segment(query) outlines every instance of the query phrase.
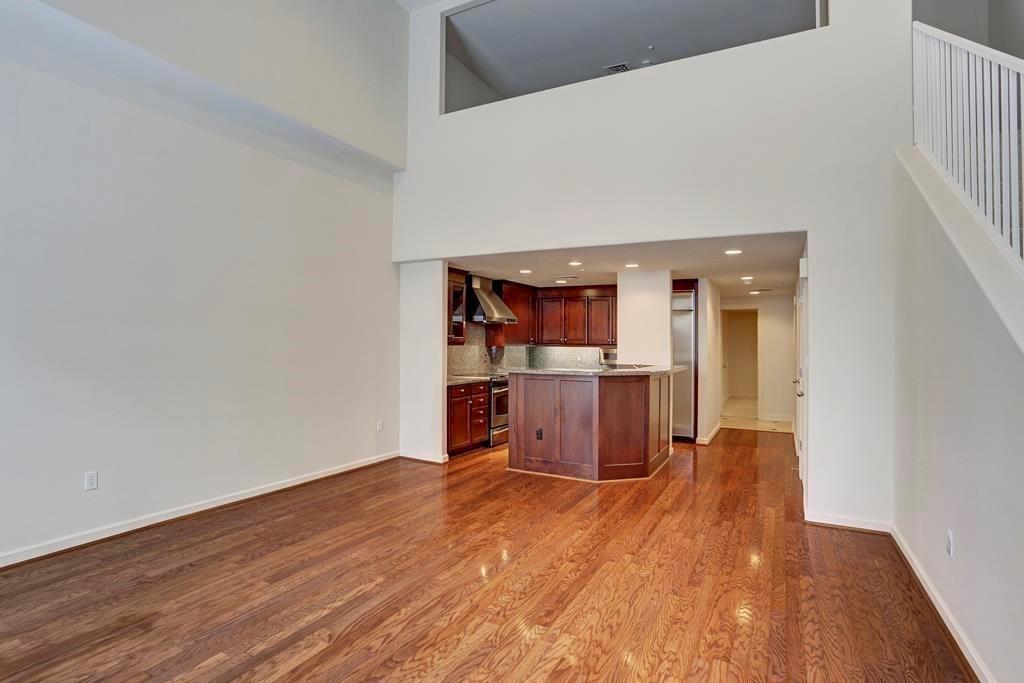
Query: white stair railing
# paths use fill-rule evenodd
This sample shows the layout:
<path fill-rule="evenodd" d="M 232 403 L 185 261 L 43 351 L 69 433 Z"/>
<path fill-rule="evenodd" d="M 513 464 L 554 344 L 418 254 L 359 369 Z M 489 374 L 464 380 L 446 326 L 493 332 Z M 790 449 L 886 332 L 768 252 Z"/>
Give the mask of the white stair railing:
<path fill-rule="evenodd" d="M 1022 230 L 1021 103 L 1023 60 L 916 21 L 913 30 L 914 83 L 914 122 L 915 142 L 959 190 L 1017 265 L 1024 267 L 1024 234 Z"/>

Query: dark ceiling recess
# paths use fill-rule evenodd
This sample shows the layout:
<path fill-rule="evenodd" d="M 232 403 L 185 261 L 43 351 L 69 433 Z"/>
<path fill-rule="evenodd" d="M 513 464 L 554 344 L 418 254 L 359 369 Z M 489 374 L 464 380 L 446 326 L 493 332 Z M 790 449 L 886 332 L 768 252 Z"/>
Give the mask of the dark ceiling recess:
<path fill-rule="evenodd" d="M 445 22 L 445 113 L 601 77 L 633 71 L 668 62 L 810 30 L 827 23 L 827 0 L 563 0 L 491 0 L 448 15 Z"/>

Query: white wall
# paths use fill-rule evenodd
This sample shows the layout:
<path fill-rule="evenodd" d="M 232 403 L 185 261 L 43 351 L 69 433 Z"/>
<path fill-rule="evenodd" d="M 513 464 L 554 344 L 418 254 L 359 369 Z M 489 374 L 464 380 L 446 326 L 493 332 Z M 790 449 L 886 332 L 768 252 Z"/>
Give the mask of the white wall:
<path fill-rule="evenodd" d="M 0 128 L 3 132 L 0 177 L 6 190 L 0 222 L 0 306 L 5 329 L 0 341 L 0 410 L 4 423 L 0 438 L 8 486 L 0 502 L 0 565 L 159 518 L 165 513 L 320 472 L 332 471 L 394 453 L 398 447 L 398 277 L 390 256 L 391 192 L 292 162 L 148 109 L 0 60 Z M 85 494 L 81 480 L 87 469 L 100 471 L 100 490 Z"/>
<path fill-rule="evenodd" d="M 404 166 L 407 104 L 408 14 L 392 0 L 179 0 L 170 3 L 160 0 L 46 0 L 47 3 L 160 56 L 223 87 L 352 144 L 399 167 Z"/>
<path fill-rule="evenodd" d="M 986 45 L 989 37 L 989 0 L 913 0 L 913 16 L 916 20 Z M 991 0 L 993 4 L 999 0 Z M 1015 3 L 1020 0 L 1010 0 Z"/>
<path fill-rule="evenodd" d="M 758 321 L 757 312 L 744 310 L 728 311 L 722 310 L 723 332 L 724 364 L 728 374 L 728 383 L 723 383 L 723 392 L 726 398 L 757 398 L 758 386 Z"/>
<path fill-rule="evenodd" d="M 1021 351 L 1024 336 L 1011 337 L 1007 323 L 1020 333 L 1024 319 L 1020 295 L 1023 279 L 985 234 L 986 228 L 969 214 L 956 195 L 916 149 L 900 152 L 917 183 L 903 170 L 898 171 L 897 181 L 896 392 L 896 535 L 976 669 L 992 680 L 1010 681 L 1020 679 L 1019 625 L 1024 617 L 1024 599 L 1018 586 L 1024 573 L 1024 544 L 1020 543 L 1024 504 L 1019 488 L 1024 477 L 1020 424 L 1024 411 L 1024 355 Z M 954 557 L 948 558 L 945 552 L 946 529 L 954 531 Z M 998 310 L 992 306 L 1001 296 L 1010 301 Z M 984 292 L 998 292 L 992 300 Z"/>
<path fill-rule="evenodd" d="M 988 44 L 994 48 L 1024 59 L 1024 3 L 1019 0 L 990 0 L 988 12 Z"/>
<path fill-rule="evenodd" d="M 400 264 L 400 311 L 401 329 L 400 352 L 400 393 L 401 399 L 400 450 L 402 456 L 434 462 L 447 461 L 447 397 L 445 393 L 447 366 L 447 265 L 443 260 Z"/>
<path fill-rule="evenodd" d="M 722 374 L 722 340 L 721 301 L 719 287 L 709 280 L 701 278 L 698 283 L 697 311 L 698 321 L 698 410 L 697 443 L 708 444 L 720 429 L 721 409 L 723 401 Z"/>
<path fill-rule="evenodd" d="M 445 56 L 445 112 L 450 113 L 497 101 L 502 98 L 486 83 L 482 80 L 451 53 L 447 52 Z"/>
<path fill-rule="evenodd" d="M 833 0 L 830 27 L 499 102 L 450 116 L 439 116 L 441 34 L 439 13 L 462 1 L 446 0 L 410 15 L 410 105 L 408 171 L 397 176 L 394 256 L 400 261 L 517 251 L 806 229 L 816 274 L 810 314 L 811 361 L 817 388 L 811 395 L 809 444 L 814 460 L 808 512 L 815 518 L 854 524 L 892 520 L 893 349 L 891 187 L 891 149 L 911 139 L 909 0 Z M 870 424 L 880 446 L 867 452 L 861 447 L 864 424 Z"/>
<path fill-rule="evenodd" d="M 758 356 L 757 365 L 757 390 L 759 418 L 763 420 L 793 420 L 795 413 L 795 387 L 792 382 L 797 372 L 794 299 L 791 295 L 775 296 L 762 296 L 755 297 L 726 298 L 722 300 L 723 310 L 752 309 L 757 311 Z"/>
<path fill-rule="evenodd" d="M 619 362 L 667 366 L 672 365 L 672 341 L 671 318 L 672 279 L 670 271 L 658 271 L 642 272 L 627 271 L 618 274 L 616 311 L 617 325 L 617 349 Z"/>

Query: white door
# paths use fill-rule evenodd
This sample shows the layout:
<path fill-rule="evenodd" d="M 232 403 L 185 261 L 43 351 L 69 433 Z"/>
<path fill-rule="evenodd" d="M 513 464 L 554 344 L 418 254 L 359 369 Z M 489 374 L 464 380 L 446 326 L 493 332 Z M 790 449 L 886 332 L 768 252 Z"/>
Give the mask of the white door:
<path fill-rule="evenodd" d="M 796 426 L 795 433 L 797 453 L 799 458 L 800 477 L 804 484 L 804 495 L 806 503 L 807 491 L 807 477 L 809 461 L 807 449 L 808 417 L 808 393 L 809 383 L 808 360 L 808 281 L 806 277 L 801 277 L 798 284 L 797 301 L 797 375 L 794 379 L 794 390 L 796 394 Z"/>

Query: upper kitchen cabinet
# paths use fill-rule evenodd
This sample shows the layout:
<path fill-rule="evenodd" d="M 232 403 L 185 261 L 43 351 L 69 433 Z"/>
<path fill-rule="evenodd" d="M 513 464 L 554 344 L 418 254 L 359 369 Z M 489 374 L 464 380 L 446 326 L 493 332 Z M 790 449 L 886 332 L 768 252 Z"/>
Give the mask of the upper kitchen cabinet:
<path fill-rule="evenodd" d="M 564 298 L 564 313 L 565 317 L 563 342 L 568 345 L 584 345 L 588 343 L 587 299 L 583 297 Z"/>
<path fill-rule="evenodd" d="M 448 345 L 465 345 L 465 334 L 467 299 L 467 272 L 455 269 L 450 269 L 448 275 Z"/>
<path fill-rule="evenodd" d="M 615 318 L 616 298 L 609 296 L 602 297 L 591 297 L 587 299 L 587 345 L 605 345 L 614 344 L 616 340 L 616 323 Z"/>
<path fill-rule="evenodd" d="M 505 281 L 502 285 L 502 299 L 518 319 L 518 323 L 504 325 L 504 345 L 524 345 L 536 343 L 534 316 L 535 288 L 517 283 Z"/>
<path fill-rule="evenodd" d="M 536 293 L 537 343 L 542 345 L 607 346 L 616 343 L 616 286 L 593 286 L 538 289 Z"/>
<path fill-rule="evenodd" d="M 564 298 L 541 298 L 537 299 L 538 331 L 538 338 L 537 343 L 548 345 L 560 345 L 565 343 L 565 315 Z"/>

